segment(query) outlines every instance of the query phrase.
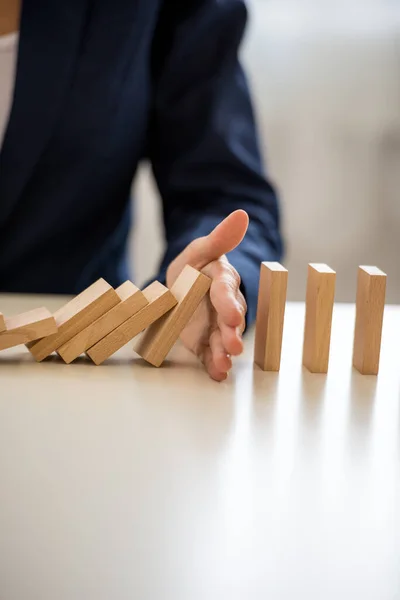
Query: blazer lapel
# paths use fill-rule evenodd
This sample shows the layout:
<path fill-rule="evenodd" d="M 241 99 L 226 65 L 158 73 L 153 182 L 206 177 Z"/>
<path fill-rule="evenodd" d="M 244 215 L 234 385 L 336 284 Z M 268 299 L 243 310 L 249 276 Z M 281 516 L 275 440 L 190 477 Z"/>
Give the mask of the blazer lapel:
<path fill-rule="evenodd" d="M 4 223 L 32 174 L 41 154 L 49 140 L 54 126 L 62 108 L 65 95 L 71 84 L 78 57 L 88 11 L 88 0 L 24 0 L 21 17 L 19 45 L 13 103 L 0 155 L 0 225 Z"/>

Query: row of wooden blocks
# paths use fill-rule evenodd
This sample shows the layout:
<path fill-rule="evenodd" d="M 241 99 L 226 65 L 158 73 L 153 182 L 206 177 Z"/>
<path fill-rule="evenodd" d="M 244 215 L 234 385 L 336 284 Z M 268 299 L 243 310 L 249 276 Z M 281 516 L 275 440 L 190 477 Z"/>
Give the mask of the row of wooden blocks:
<path fill-rule="evenodd" d="M 353 365 L 361 374 L 378 375 L 379 368 L 381 341 L 386 289 L 386 274 L 375 266 L 360 266 L 358 272 L 356 303 L 356 312 L 353 353 Z M 312 373 L 328 373 L 332 317 L 334 303 L 336 274 L 327 264 L 309 264 L 308 270 L 303 351 L 303 365 Z M 256 364 L 264 371 L 279 371 L 280 367 L 288 272 L 283 266 L 275 262 L 264 262 L 261 267 L 257 314 L 254 359 Z"/>
<path fill-rule="evenodd" d="M 45 307 L 5 319 L 0 312 L 0 351 L 24 344 L 39 363 L 55 351 L 68 364 L 84 353 L 98 366 L 140 333 L 147 330 L 134 349 L 144 359 L 155 366 L 160 366 L 209 289 L 211 282 L 205 275 L 187 265 L 170 290 L 157 281 L 141 291 L 129 281 L 114 290 L 106 281 L 100 279 L 52 315 Z M 264 371 L 279 371 L 280 367 L 288 272 L 283 266 L 275 262 L 266 262 L 261 265 L 256 327 L 254 361 Z M 378 374 L 386 287 L 386 275 L 376 267 L 359 267 L 357 290 L 353 359 L 354 366 L 363 374 Z M 303 364 L 313 373 L 324 373 L 328 372 L 332 317 L 335 291 L 336 273 L 325 264 L 310 264 L 308 270 L 303 355 Z"/>
<path fill-rule="evenodd" d="M 190 266 L 186 266 L 170 290 L 157 281 L 151 284 L 142 291 L 129 281 L 114 290 L 104 279 L 100 279 L 52 315 L 46 308 L 40 308 L 14 317 L 6 318 L 0 313 L 0 351 L 19 345 L 25 345 L 36 360 L 40 362 L 55 352 L 68 364 L 85 352 L 95 364 L 99 365 L 139 334 L 146 330 L 134 350 L 145 360 L 155 366 L 160 366 L 197 308 L 202 299 L 208 291 L 211 283 L 210 279 Z"/>

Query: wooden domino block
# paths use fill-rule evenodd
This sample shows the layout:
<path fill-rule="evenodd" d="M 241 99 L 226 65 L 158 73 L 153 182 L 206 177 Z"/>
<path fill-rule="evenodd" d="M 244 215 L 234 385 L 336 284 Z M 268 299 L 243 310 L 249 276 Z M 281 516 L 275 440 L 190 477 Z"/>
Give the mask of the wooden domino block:
<path fill-rule="evenodd" d="M 160 366 L 197 308 L 200 302 L 210 288 L 211 281 L 208 277 L 189 266 L 186 266 L 170 290 L 179 303 L 167 314 L 163 318 L 156 322 L 144 333 L 143 337 L 134 349 L 142 358 L 156 367 Z"/>
<path fill-rule="evenodd" d="M 260 277 L 256 324 L 254 357 L 254 361 L 263 371 L 279 371 L 280 367 L 283 329 L 287 289 L 288 271 L 280 264 L 276 262 L 263 262 L 260 271 Z"/>
<path fill-rule="evenodd" d="M 98 319 L 81 331 L 58 349 L 57 352 L 66 363 L 70 363 L 87 350 L 93 346 L 103 338 L 148 304 L 148 301 L 143 293 L 130 281 L 127 281 L 115 290 L 119 298 L 120 302 Z"/>
<path fill-rule="evenodd" d="M 0 350 L 4 350 L 16 346 L 25 344 L 50 335 L 56 334 L 57 330 L 57 326 L 54 316 L 45 308 L 39 308 L 22 314 L 5 319 L 6 330 L 0 333 Z"/>
<path fill-rule="evenodd" d="M 112 287 L 104 279 L 100 279 L 93 284 L 60 309 L 54 315 L 59 332 L 34 342 L 27 344 L 27 347 L 37 361 L 41 361 L 50 355 L 83 329 L 119 303 L 120 299 L 118 295 Z"/>
<path fill-rule="evenodd" d="M 353 366 L 362 374 L 377 375 L 379 370 L 382 328 L 384 312 L 387 276 L 379 269 L 373 266 L 360 266 L 358 272 L 357 292 L 356 301 L 356 316 L 353 355 Z"/>
<path fill-rule="evenodd" d="M 324 264 L 310 264 L 308 267 L 308 275 L 306 301 L 306 310 L 303 353 L 303 365 L 314 373 L 327 373 L 329 361 L 332 315 L 333 311 L 336 277 L 336 273 L 328 266 Z"/>
<path fill-rule="evenodd" d="M 95 364 L 99 365 L 125 345 L 155 321 L 159 319 L 176 305 L 177 301 L 171 291 L 160 283 L 156 281 L 143 290 L 144 295 L 148 304 L 138 312 L 116 328 L 93 346 L 86 352 Z"/>
<path fill-rule="evenodd" d="M 4 317 L 2 313 L 0 313 L 0 333 L 6 330 L 6 326 Z"/>

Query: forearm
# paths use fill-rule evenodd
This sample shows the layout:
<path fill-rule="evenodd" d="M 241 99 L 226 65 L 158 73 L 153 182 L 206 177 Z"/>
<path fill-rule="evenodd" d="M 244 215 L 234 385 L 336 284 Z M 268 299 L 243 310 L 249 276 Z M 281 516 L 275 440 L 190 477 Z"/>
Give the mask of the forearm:
<path fill-rule="evenodd" d="M 249 231 L 244 240 L 229 258 L 240 274 L 249 307 L 248 322 L 252 321 L 255 316 L 260 261 L 280 259 L 282 251 L 279 229 L 279 208 L 276 194 L 265 173 L 260 153 L 250 94 L 245 75 L 238 59 L 239 47 L 246 24 L 246 9 L 243 0 L 192 0 L 186 4 L 185 12 L 178 11 L 176 3 L 171 0 L 165 0 L 165 14 L 160 21 L 159 38 L 154 50 L 154 104 L 149 135 L 149 155 L 162 200 L 167 249 L 162 263 L 160 277 L 164 276 L 169 263 L 193 240 L 206 235 L 228 215 L 237 209 L 244 209 L 250 217 Z"/>

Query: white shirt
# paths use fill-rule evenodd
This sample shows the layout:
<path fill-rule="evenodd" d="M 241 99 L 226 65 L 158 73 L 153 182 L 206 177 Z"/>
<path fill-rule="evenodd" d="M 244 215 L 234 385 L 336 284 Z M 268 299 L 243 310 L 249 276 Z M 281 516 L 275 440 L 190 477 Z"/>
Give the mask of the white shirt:
<path fill-rule="evenodd" d="M 18 33 L 13 33 L 5 36 L 0 36 L 0 148 L 1 148 L 5 132 L 8 122 L 11 106 L 14 87 L 15 73 L 18 45 Z"/>

